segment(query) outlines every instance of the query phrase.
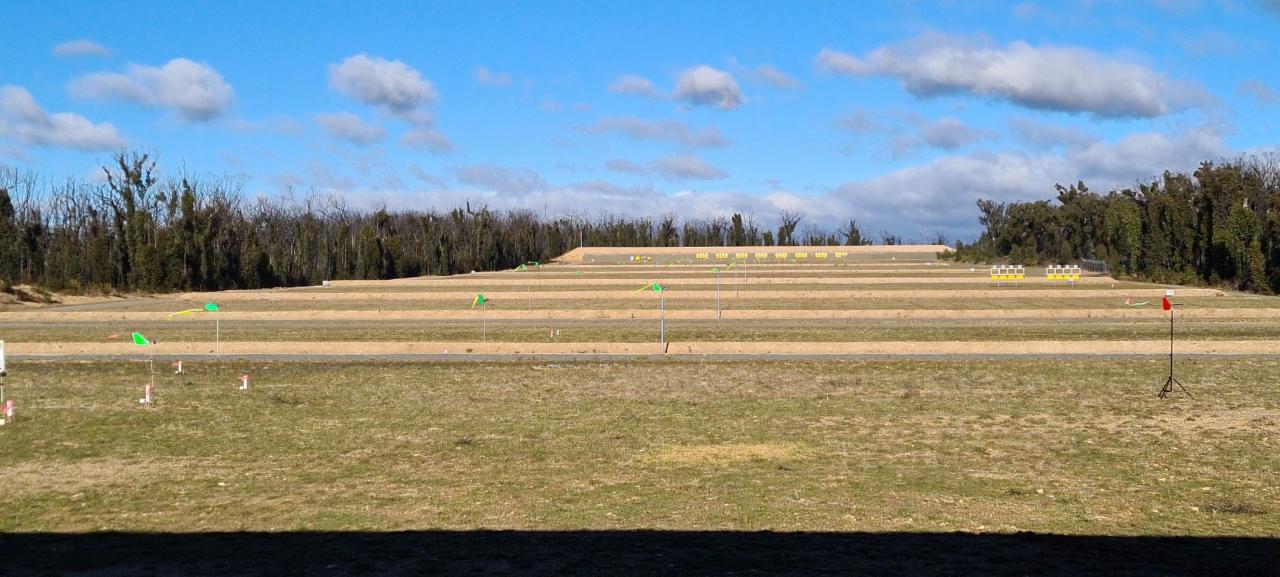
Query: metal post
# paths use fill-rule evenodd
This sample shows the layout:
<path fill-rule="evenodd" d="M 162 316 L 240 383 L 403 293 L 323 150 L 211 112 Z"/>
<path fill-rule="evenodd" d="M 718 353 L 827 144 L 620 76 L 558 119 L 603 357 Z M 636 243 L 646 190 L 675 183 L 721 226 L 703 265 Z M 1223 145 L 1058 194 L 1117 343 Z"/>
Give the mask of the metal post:
<path fill-rule="evenodd" d="M 215 349 L 216 359 L 220 362 L 220 312 L 215 310 Z"/>
<path fill-rule="evenodd" d="M 487 300 L 481 304 L 482 310 L 482 341 L 487 341 Z"/>
<path fill-rule="evenodd" d="M 1170 306 L 1170 344 L 1169 367 L 1169 371 L 1170 379 L 1173 380 L 1174 370 L 1174 307 Z"/>
<path fill-rule="evenodd" d="M 665 350 L 665 293 L 660 291 L 660 344 Z"/>

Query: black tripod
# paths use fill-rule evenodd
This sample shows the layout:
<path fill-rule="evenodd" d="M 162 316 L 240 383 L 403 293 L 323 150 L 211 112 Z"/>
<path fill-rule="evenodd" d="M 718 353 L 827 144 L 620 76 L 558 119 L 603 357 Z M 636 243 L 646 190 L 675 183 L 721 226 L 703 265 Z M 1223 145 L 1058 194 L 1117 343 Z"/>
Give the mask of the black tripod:
<path fill-rule="evenodd" d="M 1170 342 L 1169 365 L 1169 374 L 1167 379 L 1158 395 L 1158 398 L 1164 398 L 1174 391 L 1175 384 L 1185 394 L 1190 398 L 1195 399 L 1174 375 L 1174 303 L 1169 303 L 1170 319 Z"/>

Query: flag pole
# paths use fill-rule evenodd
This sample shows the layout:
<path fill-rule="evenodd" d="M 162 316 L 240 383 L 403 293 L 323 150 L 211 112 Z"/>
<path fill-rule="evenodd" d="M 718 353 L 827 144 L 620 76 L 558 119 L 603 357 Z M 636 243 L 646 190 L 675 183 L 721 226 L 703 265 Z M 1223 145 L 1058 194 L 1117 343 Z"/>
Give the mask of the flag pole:
<path fill-rule="evenodd" d="M 1174 384 L 1185 394 L 1190 398 L 1195 399 L 1177 378 L 1174 375 L 1174 308 L 1177 304 L 1169 302 L 1167 295 L 1162 301 L 1164 308 L 1170 312 L 1170 331 L 1169 374 L 1167 379 L 1158 395 L 1158 398 L 1166 398 L 1170 393 L 1174 392 Z"/>

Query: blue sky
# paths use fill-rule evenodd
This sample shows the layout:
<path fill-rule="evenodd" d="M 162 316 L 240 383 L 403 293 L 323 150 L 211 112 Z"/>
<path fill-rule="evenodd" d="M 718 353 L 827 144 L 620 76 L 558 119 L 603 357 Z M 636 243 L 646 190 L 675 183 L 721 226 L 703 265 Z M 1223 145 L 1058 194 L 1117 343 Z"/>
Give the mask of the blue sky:
<path fill-rule="evenodd" d="M 551 214 L 721 216 L 741 211 L 768 227 L 781 209 L 802 212 L 805 225 L 832 228 L 853 217 L 866 229 L 922 238 L 940 232 L 965 238 L 977 232 L 975 199 L 1021 200 L 1053 197 L 1053 184 L 1080 180 L 1101 191 L 1208 161 L 1272 150 L 1280 112 L 1280 3 L 1268 0 L 1090 1 L 1059 2 L 898 2 L 879 5 L 845 2 L 480 2 L 441 4 L 410 2 L 186 2 L 28 2 L 7 7 L 0 51 L 0 163 L 53 178 L 96 178 L 96 168 L 123 146 L 156 153 L 168 174 L 235 175 L 247 195 L 334 195 L 355 206 L 448 207 L 467 201 L 497 208 L 530 208 Z"/>

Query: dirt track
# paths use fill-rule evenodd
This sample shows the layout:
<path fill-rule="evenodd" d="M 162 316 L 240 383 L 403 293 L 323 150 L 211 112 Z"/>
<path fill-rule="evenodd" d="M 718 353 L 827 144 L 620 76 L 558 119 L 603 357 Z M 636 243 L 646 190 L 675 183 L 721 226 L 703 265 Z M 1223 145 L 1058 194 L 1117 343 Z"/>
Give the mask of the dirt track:
<path fill-rule="evenodd" d="M 878 299 L 901 300 L 921 299 L 952 300 L 959 298 L 980 299 L 1017 299 L 1126 298 L 1159 299 L 1164 291 L 1159 288 L 1103 289 L 1053 289 L 1021 290 L 1011 287 L 1007 289 L 943 290 L 932 289 L 910 290 L 749 291 L 743 291 L 737 298 L 744 300 Z M 445 291 L 423 292 L 366 292 L 346 293 L 293 290 L 289 291 L 229 291 L 217 293 L 184 293 L 174 296 L 175 300 L 198 301 L 217 300 L 221 302 L 250 301 L 452 301 L 465 302 L 473 299 L 475 292 Z M 486 297 L 493 301 L 562 300 L 587 301 L 599 299 L 657 298 L 648 291 L 508 291 L 487 293 Z M 680 290 L 665 292 L 666 299 L 716 299 L 716 290 L 693 291 Z M 1178 291 L 1180 297 L 1224 297 L 1223 291 L 1215 289 L 1185 288 Z"/>
<path fill-rule="evenodd" d="M 949 342 L 888 341 L 884 342 L 766 342 L 744 343 L 718 342 L 670 342 L 667 349 L 668 354 L 720 355 L 733 354 L 753 355 L 866 354 L 942 354 L 1035 354 L 1039 355 L 1124 354 L 1159 354 L 1168 352 L 1169 342 L 1165 340 L 1138 341 L 1017 341 Z M 222 342 L 222 355 L 283 354 L 335 355 L 416 354 L 659 354 L 658 343 L 513 343 L 491 342 L 336 342 Z M 10 343 L 8 353 L 16 356 L 65 355 L 111 355 L 145 357 L 148 351 L 129 343 Z M 1188 354 L 1280 354 L 1280 341 L 1241 341 L 1178 341 L 1176 351 Z M 157 354 L 213 354 L 213 343 L 180 342 L 155 345 L 153 352 Z"/>
<path fill-rule="evenodd" d="M 900 309 L 794 310 L 749 309 L 722 311 L 722 320 L 793 320 L 824 319 L 873 320 L 878 319 L 929 320 L 956 319 L 979 320 L 1090 319 L 1165 319 L 1164 314 L 1157 306 L 1140 308 L 1088 309 L 1046 309 L 954 310 Z M 254 321 L 474 321 L 479 313 L 471 310 L 322 310 L 318 311 L 225 311 L 219 313 L 223 322 Z M 598 310 L 561 310 L 547 309 L 525 310 L 492 309 L 487 312 L 488 320 L 612 320 L 657 319 L 660 312 L 650 307 L 642 309 Z M 71 322 L 168 321 L 168 312 L 112 311 L 66 311 L 48 310 L 5 313 L 4 320 L 11 322 Z M 1190 320 L 1280 320 L 1280 308 L 1206 308 L 1179 310 L 1179 318 Z M 714 310 L 666 310 L 665 315 L 668 320 L 708 320 L 717 318 Z M 208 322 L 208 317 L 171 322 Z"/>

